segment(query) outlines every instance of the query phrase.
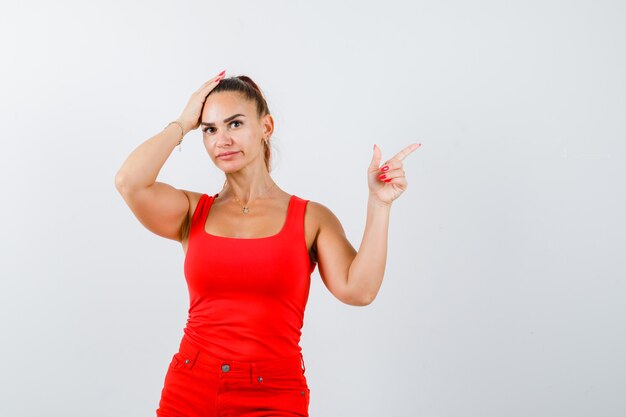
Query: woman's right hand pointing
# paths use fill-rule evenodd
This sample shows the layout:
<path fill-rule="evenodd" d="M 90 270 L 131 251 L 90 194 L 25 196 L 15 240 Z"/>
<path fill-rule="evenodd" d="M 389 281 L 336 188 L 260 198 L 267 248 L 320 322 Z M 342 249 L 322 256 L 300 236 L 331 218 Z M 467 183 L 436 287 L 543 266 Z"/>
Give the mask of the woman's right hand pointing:
<path fill-rule="evenodd" d="M 189 131 L 197 129 L 200 124 L 200 119 L 203 107 L 207 96 L 218 84 L 224 76 L 225 70 L 215 77 L 206 82 L 197 90 L 191 96 L 185 108 L 181 114 L 177 119 L 183 126 L 184 134 L 188 133 Z"/>

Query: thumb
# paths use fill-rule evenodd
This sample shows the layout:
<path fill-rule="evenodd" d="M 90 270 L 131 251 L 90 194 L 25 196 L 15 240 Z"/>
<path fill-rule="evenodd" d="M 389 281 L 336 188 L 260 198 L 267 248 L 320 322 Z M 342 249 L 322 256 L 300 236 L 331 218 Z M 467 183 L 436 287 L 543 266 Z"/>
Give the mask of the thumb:
<path fill-rule="evenodd" d="M 381 158 L 381 151 L 379 147 L 375 144 L 374 143 L 374 148 L 373 155 L 369 168 L 370 171 L 378 169 L 380 164 Z"/>

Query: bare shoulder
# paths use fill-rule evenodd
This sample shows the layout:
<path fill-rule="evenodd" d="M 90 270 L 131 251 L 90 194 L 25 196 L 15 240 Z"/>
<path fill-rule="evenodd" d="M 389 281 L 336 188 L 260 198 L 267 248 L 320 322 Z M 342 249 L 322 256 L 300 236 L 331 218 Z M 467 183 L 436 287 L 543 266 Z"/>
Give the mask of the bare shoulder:
<path fill-rule="evenodd" d="M 188 190 L 181 190 L 184 191 L 188 198 L 190 203 L 189 207 L 188 218 L 190 220 L 198 204 L 200 199 L 204 193 L 197 192 Z"/>
<path fill-rule="evenodd" d="M 335 225 L 340 222 L 337 217 L 330 208 L 323 204 L 315 201 L 309 200 L 308 204 L 307 213 L 307 220 L 310 216 L 311 221 L 315 223 L 317 229 L 326 226 L 330 226 Z"/>
<path fill-rule="evenodd" d="M 315 201 L 309 200 L 307 206 L 305 217 L 305 229 L 309 237 L 310 247 L 313 252 L 317 253 L 320 234 L 339 236 L 341 239 L 345 239 L 345 233 L 342 224 L 332 210 L 324 204 Z"/>

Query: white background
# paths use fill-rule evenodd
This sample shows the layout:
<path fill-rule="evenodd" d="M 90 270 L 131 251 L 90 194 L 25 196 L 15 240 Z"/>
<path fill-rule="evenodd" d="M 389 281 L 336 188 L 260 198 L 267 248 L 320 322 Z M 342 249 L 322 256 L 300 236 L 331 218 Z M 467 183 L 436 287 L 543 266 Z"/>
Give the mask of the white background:
<path fill-rule="evenodd" d="M 366 170 L 377 142 L 385 160 L 413 141 L 423 144 L 404 161 L 409 188 L 392 206 L 386 274 L 378 297 L 369 307 L 346 306 L 332 296 L 314 271 L 301 342 L 311 394 L 310 416 L 531 417 L 626 416 L 626 267 L 625 262 L 626 6 L 620 1 L 457 1 L 402 1 L 122 2 L 3 2 L 0 11 L 0 122 L 2 141 L 0 156 L 1 215 L 0 280 L 0 415 L 15 417 L 154 416 L 168 363 L 179 344 L 189 305 L 180 244 L 154 235 L 139 223 L 114 187 L 114 175 L 130 152 L 180 114 L 193 90 L 225 68 L 228 76 L 247 74 L 263 89 L 276 122 L 272 176 L 283 190 L 329 206 L 341 221 L 354 247 L 359 248 L 365 223 L 367 193 Z M 172 153 L 157 179 L 178 187 L 212 194 L 221 188 L 224 176 L 211 162 L 196 130 Z"/>

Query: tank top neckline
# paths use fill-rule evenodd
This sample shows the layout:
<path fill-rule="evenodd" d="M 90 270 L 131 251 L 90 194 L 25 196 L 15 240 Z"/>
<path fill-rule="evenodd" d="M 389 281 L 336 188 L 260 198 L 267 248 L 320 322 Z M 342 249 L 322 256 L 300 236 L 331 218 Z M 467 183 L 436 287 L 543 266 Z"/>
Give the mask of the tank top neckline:
<path fill-rule="evenodd" d="M 291 218 L 293 210 L 293 202 L 295 198 L 294 193 L 290 196 L 287 209 L 287 213 L 283 224 L 279 232 L 273 235 L 253 238 L 243 238 L 223 236 L 216 235 L 206 232 L 206 221 L 208 217 L 210 209 L 214 200 L 220 193 L 216 193 L 213 197 L 207 194 L 207 200 L 210 199 L 210 201 L 205 201 L 204 215 L 202 216 L 200 225 L 204 236 L 217 239 L 237 241 L 256 241 L 274 238 L 278 238 L 285 233 Z"/>

